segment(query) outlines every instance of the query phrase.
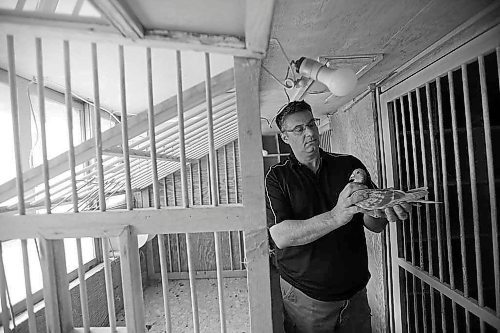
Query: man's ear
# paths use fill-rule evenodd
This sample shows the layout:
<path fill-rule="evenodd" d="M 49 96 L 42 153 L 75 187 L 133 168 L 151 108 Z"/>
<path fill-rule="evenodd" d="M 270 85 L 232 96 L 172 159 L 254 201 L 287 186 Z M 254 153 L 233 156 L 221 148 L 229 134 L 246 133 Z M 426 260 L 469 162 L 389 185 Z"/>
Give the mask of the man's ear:
<path fill-rule="evenodd" d="M 287 137 L 286 133 L 280 133 L 281 138 L 284 143 L 288 144 L 288 135 Z"/>

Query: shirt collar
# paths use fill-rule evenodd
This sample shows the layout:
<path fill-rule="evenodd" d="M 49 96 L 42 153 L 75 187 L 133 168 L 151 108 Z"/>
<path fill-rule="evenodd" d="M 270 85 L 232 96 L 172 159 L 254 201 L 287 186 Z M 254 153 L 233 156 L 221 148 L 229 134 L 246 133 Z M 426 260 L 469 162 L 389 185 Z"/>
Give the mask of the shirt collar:
<path fill-rule="evenodd" d="M 298 167 L 304 165 L 300 162 L 299 162 L 293 153 L 292 151 L 289 156 L 290 161 L 292 166 L 294 167 Z M 324 149 L 319 148 L 320 150 L 320 169 L 321 167 L 322 162 L 323 164 L 324 157 L 326 153 L 322 150 Z"/>

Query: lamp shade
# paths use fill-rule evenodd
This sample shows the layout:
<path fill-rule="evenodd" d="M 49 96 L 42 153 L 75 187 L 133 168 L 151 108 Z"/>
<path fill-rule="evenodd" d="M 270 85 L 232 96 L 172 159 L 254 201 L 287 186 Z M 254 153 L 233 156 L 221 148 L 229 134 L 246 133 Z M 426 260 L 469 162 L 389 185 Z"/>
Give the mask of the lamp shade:
<path fill-rule="evenodd" d="M 333 69 L 329 68 L 317 61 L 307 58 L 302 58 L 297 62 L 298 66 L 298 72 L 302 75 L 313 79 L 319 81 L 327 86 L 331 93 L 337 96 L 344 96 L 350 93 L 356 87 L 357 80 L 355 72 L 349 68 L 343 68 Z"/>

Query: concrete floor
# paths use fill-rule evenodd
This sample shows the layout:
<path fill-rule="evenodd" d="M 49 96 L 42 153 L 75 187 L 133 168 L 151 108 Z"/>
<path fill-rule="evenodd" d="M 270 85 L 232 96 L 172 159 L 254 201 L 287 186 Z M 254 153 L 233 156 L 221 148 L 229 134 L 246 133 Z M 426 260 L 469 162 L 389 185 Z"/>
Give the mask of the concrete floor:
<path fill-rule="evenodd" d="M 224 278 L 224 296 L 226 315 L 226 324 L 227 332 L 245 333 L 250 331 L 249 326 L 248 304 L 246 278 Z M 220 332 L 220 326 L 217 279 L 197 279 L 196 283 L 200 332 Z M 169 282 L 169 304 L 171 312 L 172 332 L 193 332 L 193 323 L 189 280 L 175 280 Z M 145 312 L 145 320 L 148 331 L 156 333 L 165 332 L 165 321 L 162 290 L 160 281 L 154 282 L 144 290 Z M 124 312 L 122 310 L 117 316 L 118 326 L 125 326 Z"/>

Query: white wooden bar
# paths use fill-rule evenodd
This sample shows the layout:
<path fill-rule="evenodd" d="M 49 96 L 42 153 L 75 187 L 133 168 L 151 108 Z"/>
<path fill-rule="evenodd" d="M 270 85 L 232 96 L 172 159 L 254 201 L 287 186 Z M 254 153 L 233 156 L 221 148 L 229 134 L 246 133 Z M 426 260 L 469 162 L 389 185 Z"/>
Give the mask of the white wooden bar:
<path fill-rule="evenodd" d="M 105 278 L 107 306 L 108 310 L 108 316 L 110 328 L 111 333 L 116 331 L 116 314 L 114 300 L 114 293 L 111 264 L 109 257 L 110 249 L 109 242 L 109 238 L 102 238 L 101 242 L 102 244 L 103 258 Z"/>
<path fill-rule="evenodd" d="M 75 154 L 73 138 L 73 119 L 72 96 L 71 78 L 70 55 L 70 48 L 69 43 L 67 40 L 63 42 L 64 56 L 65 89 L 65 102 L 67 122 L 68 136 L 68 156 L 70 176 L 71 181 L 72 197 L 73 210 L 75 213 L 78 212 L 78 196 L 76 186 L 76 175 L 75 171 L 76 167 L 75 162 Z"/>
<path fill-rule="evenodd" d="M 28 322 L 29 332 L 37 332 L 36 323 L 36 319 L 34 311 L 34 303 L 32 290 L 31 285 L 31 277 L 29 263 L 29 258 L 27 246 L 27 240 L 22 238 L 21 244 L 23 263 L 24 281 L 25 285 L 26 297 L 26 308 L 28 315 Z"/>
<path fill-rule="evenodd" d="M 203 200 L 202 179 L 201 161 L 201 159 L 199 159 L 197 165 L 198 163 L 198 173 L 199 191 L 199 199 L 200 205 L 203 205 Z"/>
<path fill-rule="evenodd" d="M 121 111 L 122 146 L 124 166 L 125 186 L 127 207 L 128 211 L 133 209 L 133 199 L 131 186 L 130 169 L 129 147 L 128 138 L 128 129 L 127 108 L 126 89 L 126 85 L 124 57 L 124 50 L 123 45 L 119 45 L 119 59 L 120 81 L 120 89 Z"/>
<path fill-rule="evenodd" d="M 482 273 L 482 265 L 480 244 L 479 213 L 477 193 L 477 183 L 475 163 L 475 153 L 473 139 L 471 114 L 468 83 L 467 65 L 463 64 L 461 67 L 462 73 L 462 83 L 464 99 L 466 126 L 467 140 L 468 152 L 469 168 L 472 203 L 472 207 L 474 230 L 475 257 L 476 267 L 477 283 L 478 303 L 480 307 L 484 306 Z"/>
<path fill-rule="evenodd" d="M 190 205 L 195 205 L 194 192 L 194 183 L 193 168 L 192 163 L 189 163 L 188 165 L 189 169 L 188 176 L 189 174 L 189 178 L 188 182 L 190 185 L 189 191 L 190 199 Z"/>
<path fill-rule="evenodd" d="M 94 104 L 93 112 L 94 118 L 94 130 L 95 150 L 95 154 L 96 162 L 98 173 L 99 195 L 99 207 L 101 212 L 106 211 L 106 205 L 104 187 L 104 177 L 102 159 L 102 150 L 103 146 L 101 130 L 100 107 L 99 82 L 98 69 L 97 47 L 96 43 L 91 43 L 91 53 L 92 61 Z"/>
<path fill-rule="evenodd" d="M 16 74 L 15 63 L 14 36 L 7 34 L 8 71 L 9 75 L 9 82 L 11 106 L 12 126 L 13 129 L 16 172 L 16 183 L 18 202 L 18 211 L 20 215 L 25 214 L 24 187 L 20 146 L 21 148 L 19 128 L 19 114 L 17 94 Z"/>
<path fill-rule="evenodd" d="M 125 319 L 128 330 L 132 332 L 145 332 L 145 324 L 144 305 L 142 287 L 142 283 L 137 234 L 131 226 L 126 226 L 119 237 L 120 247 L 120 265 L 122 277 L 122 285 L 124 301 Z"/>
<path fill-rule="evenodd" d="M 237 163 L 236 140 L 232 140 L 233 162 L 234 168 L 233 173 L 234 181 L 235 199 L 235 203 L 239 203 L 238 179 L 237 174 Z M 244 254 L 242 236 L 243 238 L 243 233 L 240 231 L 238 231 L 238 242 L 240 258 L 240 270 L 244 270 Z"/>
<path fill-rule="evenodd" d="M 78 269 L 79 287 L 82 316 L 83 327 L 85 333 L 90 333 L 90 320 L 88 304 L 88 298 L 86 282 L 85 277 L 85 273 L 83 260 L 81 239 L 77 237 L 76 241 L 77 249 L 78 265 Z"/>
<path fill-rule="evenodd" d="M 2 319 L 1 317 L 4 333 L 11 333 L 10 326 L 10 317 L 9 313 L 10 307 L 8 306 L 6 294 L 7 290 L 7 286 L 5 270 L 3 262 L 2 247 L 2 243 L 0 240 L 0 304 L 2 307 L 2 313 L 1 311 Z"/>
<path fill-rule="evenodd" d="M 160 262 L 161 276 L 162 287 L 163 297 L 163 302 L 165 314 L 165 331 L 169 333 L 172 332 L 172 322 L 169 301 L 169 284 L 168 279 L 167 260 L 165 247 L 165 243 L 164 239 L 165 235 L 159 233 L 158 238 L 158 242 Z M 170 246 L 169 248 L 169 254 L 170 252 Z"/>
<path fill-rule="evenodd" d="M 260 62 L 255 60 L 235 57 L 235 75 L 237 99 L 238 125 L 241 163 L 242 167 L 242 183 L 244 191 L 243 204 L 245 208 L 244 224 L 245 240 L 245 250 L 247 262 L 249 307 L 250 311 L 250 327 L 252 332 L 272 332 L 270 283 L 261 283 L 261 281 L 269 281 L 269 251 L 264 192 L 264 175 L 262 155 L 262 137 L 260 120 L 259 87 Z"/>
<path fill-rule="evenodd" d="M 490 112 L 489 111 L 488 98 L 484 57 L 480 56 L 478 59 L 479 67 L 483 119 L 485 135 L 485 143 L 488 173 L 488 183 L 490 203 L 490 213 L 492 236 L 493 268 L 495 279 L 494 287 L 495 293 L 495 305 L 497 317 L 500 317 L 500 262 L 499 255 L 498 232 L 497 219 L 498 217 L 496 201 L 495 177 L 494 170 L 494 163 L 491 134 Z M 499 48 L 497 48 L 497 57 L 500 57 Z M 497 61 L 497 66 L 500 65 L 500 61 Z"/>
<path fill-rule="evenodd" d="M 214 140 L 213 114 L 212 103 L 211 76 L 210 59 L 209 54 L 205 52 L 205 73 L 207 113 L 207 129 L 209 152 L 208 156 L 210 181 L 209 184 L 211 202 L 210 201 L 212 207 L 217 207 L 219 204 L 217 186 L 217 167 L 216 154 Z M 214 232 L 216 260 L 217 280 L 218 289 L 219 311 L 221 330 L 224 333 L 226 332 L 226 325 L 224 299 L 222 269 L 223 271 L 222 262 L 221 239 L 222 235 L 220 232 Z"/>
<path fill-rule="evenodd" d="M 181 174 L 182 206 L 186 210 L 189 206 L 189 200 L 187 188 L 186 160 L 185 151 L 184 119 L 183 93 L 182 82 L 182 68 L 181 55 L 180 51 L 176 51 L 177 77 L 177 87 L 178 109 L 178 120 L 179 142 L 181 165 L 180 164 Z M 200 329 L 199 326 L 198 303 L 196 290 L 195 267 L 194 258 L 192 254 L 193 249 L 191 242 L 191 235 L 186 232 L 186 247 L 191 296 L 193 324 L 194 332 L 199 333 Z"/>
<path fill-rule="evenodd" d="M 154 111 L 153 94 L 152 71 L 152 63 L 151 48 L 147 48 L 146 51 L 147 71 L 148 93 L 148 132 L 150 148 L 151 158 L 151 171 L 152 175 L 153 195 L 153 207 L 159 210 L 160 206 L 159 186 L 158 181 L 158 168 L 156 154 L 155 120 Z"/>
<path fill-rule="evenodd" d="M 43 187 L 46 212 L 47 214 L 51 214 L 51 199 L 49 181 L 50 178 L 49 173 L 47 151 L 46 126 L 45 107 L 45 89 L 44 84 L 43 63 L 42 42 L 40 38 L 36 38 L 36 43 L 37 72 L 37 79 L 39 111 L 40 130 L 42 154 L 44 189 Z"/>

